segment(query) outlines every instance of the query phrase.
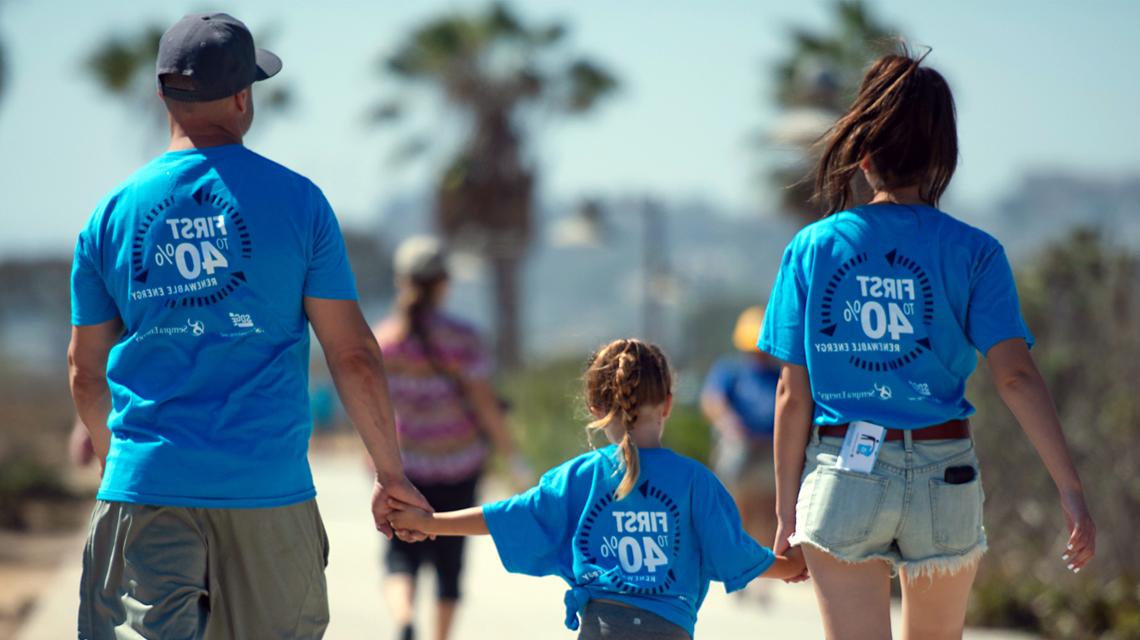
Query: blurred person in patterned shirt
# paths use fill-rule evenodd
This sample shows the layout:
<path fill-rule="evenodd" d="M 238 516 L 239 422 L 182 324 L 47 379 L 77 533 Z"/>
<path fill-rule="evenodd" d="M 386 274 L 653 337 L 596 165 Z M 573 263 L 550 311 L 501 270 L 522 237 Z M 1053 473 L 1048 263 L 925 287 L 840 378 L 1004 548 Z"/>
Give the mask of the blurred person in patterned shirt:
<path fill-rule="evenodd" d="M 438 239 L 420 235 L 404 241 L 396 251 L 395 264 L 398 293 L 395 311 L 374 329 L 385 358 L 400 447 L 407 476 L 438 510 L 457 510 L 475 505 L 476 487 L 492 448 L 508 459 L 515 476 L 529 475 L 527 465 L 515 449 L 499 399 L 491 383 L 492 365 L 474 326 L 441 310 L 448 291 L 449 277 L 446 252 Z M 442 537 L 416 544 L 393 538 L 385 553 L 385 596 L 398 627 L 398 639 L 407 640 L 414 637 L 412 622 L 416 573 L 423 562 L 432 563 L 437 573 L 437 610 L 436 639 L 447 639 L 460 596 L 459 587 L 464 545 L 463 537 Z"/>

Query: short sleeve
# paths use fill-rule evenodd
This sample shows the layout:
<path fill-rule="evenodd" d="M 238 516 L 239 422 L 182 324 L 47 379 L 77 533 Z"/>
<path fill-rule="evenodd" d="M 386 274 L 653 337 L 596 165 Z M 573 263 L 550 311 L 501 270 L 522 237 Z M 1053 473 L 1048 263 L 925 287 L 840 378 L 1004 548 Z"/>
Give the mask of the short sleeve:
<path fill-rule="evenodd" d="M 484 516 L 504 567 L 507 571 L 535 576 L 554 575 L 568 576 L 571 571 L 568 558 L 572 533 L 569 512 L 568 472 L 563 465 L 546 473 L 536 487 L 506 500 L 488 504 L 483 507 Z"/>
<path fill-rule="evenodd" d="M 994 246 L 983 256 L 976 266 L 972 280 L 966 320 L 966 333 L 973 345 L 984 355 L 995 345 L 1007 339 L 1022 338 L 1032 347 L 1034 340 L 1022 316 L 1013 273 L 1005 253 L 1000 244 L 994 242 Z"/>
<path fill-rule="evenodd" d="M 79 235 L 74 254 L 70 284 L 71 306 L 71 323 L 76 326 L 97 325 L 119 317 L 119 310 L 108 290 L 97 265 L 101 263 L 96 245 L 91 239 L 89 230 L 85 230 Z"/>
<path fill-rule="evenodd" d="M 314 203 L 311 250 L 303 292 L 305 296 L 319 298 L 353 300 L 357 298 L 355 279 L 350 265 L 344 240 L 339 225 L 330 205 L 324 195 L 314 186 L 312 186 Z"/>
<path fill-rule="evenodd" d="M 708 472 L 700 475 L 695 483 L 692 510 L 700 545 L 703 572 L 712 579 L 724 583 L 726 591 L 731 593 L 745 587 L 750 581 L 764 573 L 775 562 L 775 556 L 769 549 L 761 545 L 744 531 L 737 509 L 729 493 L 715 476 Z"/>
<path fill-rule="evenodd" d="M 805 340 L 805 316 L 807 288 L 798 262 L 794 240 L 785 251 L 766 309 L 758 343 L 758 348 L 785 362 L 798 365 L 806 365 Z"/>

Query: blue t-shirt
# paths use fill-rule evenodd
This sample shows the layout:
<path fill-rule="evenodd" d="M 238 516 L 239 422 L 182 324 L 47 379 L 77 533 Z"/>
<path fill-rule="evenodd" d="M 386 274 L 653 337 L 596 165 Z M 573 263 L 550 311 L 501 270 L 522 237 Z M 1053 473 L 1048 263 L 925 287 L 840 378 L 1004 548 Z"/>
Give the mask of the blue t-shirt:
<path fill-rule="evenodd" d="M 577 614 L 591 598 L 604 598 L 619 601 L 654 613 L 693 633 L 698 610 L 713 579 L 724 583 L 728 592 L 743 588 L 775 562 L 773 554 L 745 533 L 732 498 L 712 473 L 700 463 L 663 448 L 639 449 L 640 473 L 636 488 L 625 498 L 616 502 L 613 495 L 622 478 L 619 450 L 613 445 L 577 457 L 545 473 L 538 486 L 512 498 L 484 506 L 483 513 L 506 570 L 536 576 L 559 575 L 572 587 L 566 594 L 567 626 L 574 630 L 578 625 Z"/>
<path fill-rule="evenodd" d="M 110 451 L 98 498 L 106 500 L 162 505 L 241 508 L 288 505 L 315 496 L 306 454 L 311 425 L 308 401 L 309 328 L 302 297 L 356 299 L 355 285 L 337 220 L 323 194 L 307 179 L 238 145 L 168 152 L 147 164 L 100 203 L 78 238 L 72 272 L 72 324 L 93 325 L 121 317 L 126 331 L 108 355 L 107 374 L 112 399 Z"/>
<path fill-rule="evenodd" d="M 780 373 L 778 368 L 773 368 L 758 358 L 745 355 L 735 354 L 719 359 L 710 370 L 704 385 L 704 391 L 721 395 L 740 419 L 750 435 L 754 437 L 771 438 L 774 428 L 776 389 Z"/>
<path fill-rule="evenodd" d="M 1012 272 L 1001 244 L 987 234 L 929 206 L 867 205 L 835 214 L 802 229 L 786 249 L 765 316 L 758 347 L 784 361 L 808 367 L 815 404 L 815 424 L 828 425 L 863 420 L 898 429 L 919 428 L 969 416 L 975 410 L 964 398 L 966 381 L 976 366 L 977 352 L 984 354 L 1000 341 L 1016 338 L 1034 341 L 1022 317 Z"/>

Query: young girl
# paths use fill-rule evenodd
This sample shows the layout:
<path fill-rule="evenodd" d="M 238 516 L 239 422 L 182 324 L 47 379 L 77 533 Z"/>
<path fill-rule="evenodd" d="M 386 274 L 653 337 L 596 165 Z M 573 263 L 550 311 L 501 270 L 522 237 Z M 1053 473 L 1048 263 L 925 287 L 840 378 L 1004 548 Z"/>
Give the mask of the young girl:
<path fill-rule="evenodd" d="M 501 502 L 465 510 L 432 514 L 397 504 L 391 517 L 394 528 L 438 535 L 492 535 L 505 569 L 518 573 L 561 576 L 571 587 L 566 596 L 566 625 L 571 629 L 582 628 L 578 638 L 691 638 L 698 610 L 712 580 L 722 581 L 729 592 L 742 588 L 755 577 L 790 578 L 803 572 L 803 560 L 776 557 L 744 532 L 730 496 L 713 474 L 701 464 L 661 447 L 663 428 L 672 406 L 671 374 L 664 355 L 656 346 L 634 339 L 616 340 L 594 354 L 585 375 L 587 405 L 595 419 L 588 429 L 603 431 L 613 445 L 577 457 L 545 473 L 537 487 Z"/>
<path fill-rule="evenodd" d="M 1076 572 L 1094 556 L 1095 529 L 1050 396 L 1028 352 L 1033 338 L 1022 320 L 1012 272 L 999 242 L 935 208 L 955 169 L 958 153 L 953 99 L 943 76 L 907 55 L 887 55 L 870 67 L 852 106 L 829 133 L 818 169 L 817 189 L 828 216 L 800 232 L 787 249 L 770 300 L 758 346 L 784 361 L 779 387 L 775 431 L 778 530 L 775 551 L 802 544 L 829 639 L 889 638 L 890 575 L 902 570 L 904 638 L 961 638 L 969 590 L 987 541 L 982 524 L 983 491 L 967 418 L 974 411 L 963 395 L 979 351 L 985 355 L 1001 395 L 1038 452 L 1056 484 L 1069 531 L 1065 563 Z M 869 203 L 853 207 L 851 181 L 860 170 L 875 192 Z"/>

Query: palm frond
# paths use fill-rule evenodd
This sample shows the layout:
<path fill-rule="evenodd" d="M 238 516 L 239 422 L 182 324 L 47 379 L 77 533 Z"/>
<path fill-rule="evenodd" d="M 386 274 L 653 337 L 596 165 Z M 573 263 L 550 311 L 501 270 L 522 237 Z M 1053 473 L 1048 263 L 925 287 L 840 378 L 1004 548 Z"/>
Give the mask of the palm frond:
<path fill-rule="evenodd" d="M 569 86 L 568 97 L 566 107 L 571 113 L 584 112 L 593 107 L 597 100 L 615 91 L 618 85 L 617 79 L 610 73 L 599 65 L 583 58 L 570 63 L 566 73 L 567 82 Z"/>

